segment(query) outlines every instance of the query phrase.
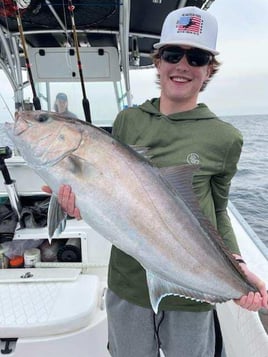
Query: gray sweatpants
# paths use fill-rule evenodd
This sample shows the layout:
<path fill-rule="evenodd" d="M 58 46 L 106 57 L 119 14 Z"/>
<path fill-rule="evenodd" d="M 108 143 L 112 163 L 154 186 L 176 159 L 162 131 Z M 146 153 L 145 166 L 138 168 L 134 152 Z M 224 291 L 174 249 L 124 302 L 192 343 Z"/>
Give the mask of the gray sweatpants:
<path fill-rule="evenodd" d="M 215 345 L 215 337 L 213 311 L 205 312 L 165 311 L 154 314 L 153 310 L 137 306 L 119 298 L 118 296 L 108 289 L 106 297 L 106 302 L 108 321 L 108 329 L 109 351 L 112 357 L 160 357 L 159 348 L 164 352 L 165 357 L 214 357 Z"/>

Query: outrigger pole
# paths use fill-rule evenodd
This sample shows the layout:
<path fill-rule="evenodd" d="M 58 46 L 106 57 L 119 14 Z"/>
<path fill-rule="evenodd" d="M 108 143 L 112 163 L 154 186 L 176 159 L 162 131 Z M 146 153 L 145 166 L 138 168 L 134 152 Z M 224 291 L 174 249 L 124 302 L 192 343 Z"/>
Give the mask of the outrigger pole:
<path fill-rule="evenodd" d="M 70 14 L 72 26 L 73 35 L 76 52 L 77 60 L 77 64 L 79 72 L 81 85 L 82 88 L 83 98 L 82 102 L 86 121 L 90 123 L 92 122 L 91 120 L 90 107 L 89 102 L 86 96 L 86 94 L 83 76 L 81 58 L 80 60 L 80 55 L 79 51 L 77 34 L 74 16 L 74 9 L 75 7 L 73 5 L 72 0 L 68 0 L 68 9 Z"/>
<path fill-rule="evenodd" d="M 28 73 L 30 83 L 33 95 L 33 103 L 35 110 L 40 110 L 41 106 L 40 101 L 36 93 L 31 69 L 28 55 L 27 51 L 25 38 L 24 36 L 22 22 L 19 8 L 17 4 L 16 0 L 13 0 L 13 4 L 15 11 L 17 22 L 18 27 L 20 35 L 22 45 L 25 59 L 26 67 L 26 69 Z"/>

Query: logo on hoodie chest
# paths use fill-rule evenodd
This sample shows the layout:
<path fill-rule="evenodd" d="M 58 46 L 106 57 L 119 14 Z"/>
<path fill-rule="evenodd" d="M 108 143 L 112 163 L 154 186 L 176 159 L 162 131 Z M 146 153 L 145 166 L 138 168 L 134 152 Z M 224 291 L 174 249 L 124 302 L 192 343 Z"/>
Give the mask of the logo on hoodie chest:
<path fill-rule="evenodd" d="M 188 163 L 193 165 L 193 164 L 195 165 L 200 164 L 200 158 L 198 154 L 196 153 L 191 153 L 187 155 L 187 161 Z"/>

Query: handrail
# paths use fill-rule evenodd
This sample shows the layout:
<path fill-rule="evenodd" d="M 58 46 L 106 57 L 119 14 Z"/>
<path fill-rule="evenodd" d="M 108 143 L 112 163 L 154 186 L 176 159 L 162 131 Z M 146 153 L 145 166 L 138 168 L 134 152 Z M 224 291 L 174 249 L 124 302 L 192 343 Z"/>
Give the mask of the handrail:
<path fill-rule="evenodd" d="M 128 45 L 129 37 L 130 12 L 130 0 L 122 0 L 124 1 L 120 4 L 119 27 L 119 33 L 121 52 L 122 69 L 124 77 L 126 90 L 127 100 L 128 106 L 132 106 L 132 101 L 130 89 L 129 65 L 129 43 Z"/>

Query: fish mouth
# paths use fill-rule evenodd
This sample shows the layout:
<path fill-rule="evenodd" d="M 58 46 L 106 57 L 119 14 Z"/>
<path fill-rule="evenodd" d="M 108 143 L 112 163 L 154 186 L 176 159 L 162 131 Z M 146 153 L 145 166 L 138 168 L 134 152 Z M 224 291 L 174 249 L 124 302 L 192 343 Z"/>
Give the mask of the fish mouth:
<path fill-rule="evenodd" d="M 9 135 L 14 137 L 18 136 L 28 129 L 31 125 L 31 123 L 26 120 L 21 118 L 22 117 L 17 117 L 19 118 L 16 118 L 14 123 L 5 123 L 5 128 Z"/>
<path fill-rule="evenodd" d="M 4 125 L 4 129 L 8 136 L 12 138 L 14 137 L 14 131 L 15 123 L 6 122 Z"/>
<path fill-rule="evenodd" d="M 6 130 L 12 130 L 14 128 L 14 124 L 9 122 L 5 122 L 4 127 Z"/>

